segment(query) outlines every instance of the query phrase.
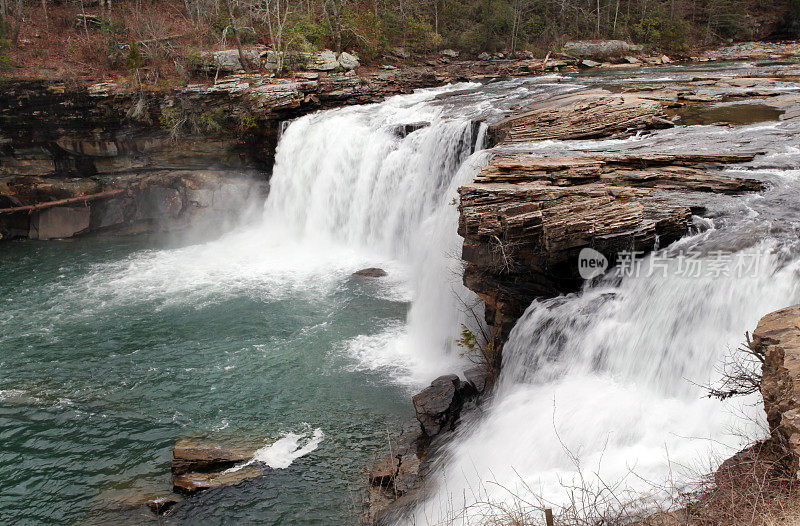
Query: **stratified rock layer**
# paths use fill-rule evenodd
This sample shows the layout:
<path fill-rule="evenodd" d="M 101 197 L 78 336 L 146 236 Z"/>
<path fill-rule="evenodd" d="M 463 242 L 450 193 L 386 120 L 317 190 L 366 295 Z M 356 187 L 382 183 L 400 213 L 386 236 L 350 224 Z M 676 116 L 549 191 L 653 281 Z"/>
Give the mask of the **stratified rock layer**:
<path fill-rule="evenodd" d="M 507 333 L 531 301 L 538 297 L 548 297 L 579 288 L 581 282 L 577 257 L 582 249 L 589 247 L 601 252 L 613 265 L 623 251 L 651 251 L 658 241 L 663 245 L 679 238 L 686 232 L 691 210 L 678 195 L 670 198 L 669 191 L 731 193 L 759 190 L 763 186 L 754 180 L 732 178 L 721 173 L 722 164 L 750 160 L 752 155 L 620 155 L 567 158 L 505 157 L 496 159 L 481 171 L 473 183 L 461 187 L 459 234 L 464 238 L 462 258 L 467 263 L 464 274 L 464 284 L 486 301 L 487 321 Z"/>
<path fill-rule="evenodd" d="M 173 489 L 177 492 L 185 494 L 191 494 L 204 489 L 237 483 L 249 478 L 260 476 L 264 470 L 262 466 L 244 464 L 253 457 L 254 449 L 224 448 L 216 444 L 203 443 L 187 439 L 180 439 L 176 444 L 173 450 L 173 457 L 171 467 L 173 479 Z"/>
<path fill-rule="evenodd" d="M 762 378 L 760 388 L 772 438 L 792 459 L 792 472 L 797 473 L 800 466 L 800 304 L 768 314 L 762 318 L 753 334 L 751 345 L 754 350 L 763 356 Z"/>

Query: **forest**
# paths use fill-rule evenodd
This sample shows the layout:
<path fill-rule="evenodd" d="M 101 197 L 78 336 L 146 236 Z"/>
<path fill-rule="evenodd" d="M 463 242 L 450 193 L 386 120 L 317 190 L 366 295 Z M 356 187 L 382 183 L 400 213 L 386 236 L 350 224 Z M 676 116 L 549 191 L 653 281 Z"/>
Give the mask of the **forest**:
<path fill-rule="evenodd" d="M 484 52 L 514 55 L 524 50 L 543 56 L 572 39 L 622 39 L 679 55 L 694 48 L 736 41 L 794 39 L 800 34 L 800 0 L 778 0 L 766 3 L 747 0 L 0 0 L 0 69 L 26 74 L 87 75 L 98 77 L 145 67 L 162 79 L 187 77 L 200 51 L 260 43 L 279 51 L 345 50 L 356 53 L 367 65 L 390 53 L 406 58 L 448 48 L 475 55 Z"/>

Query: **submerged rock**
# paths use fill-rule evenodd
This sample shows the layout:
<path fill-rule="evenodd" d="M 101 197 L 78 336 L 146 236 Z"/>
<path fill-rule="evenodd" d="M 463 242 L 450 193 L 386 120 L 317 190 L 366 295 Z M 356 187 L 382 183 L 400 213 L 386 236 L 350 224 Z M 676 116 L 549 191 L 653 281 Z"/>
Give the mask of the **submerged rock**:
<path fill-rule="evenodd" d="M 377 278 L 388 276 L 387 272 L 379 268 L 372 267 L 370 268 L 366 268 L 353 273 L 354 276 Z"/>
<path fill-rule="evenodd" d="M 166 513 L 176 504 L 182 501 L 182 498 L 177 495 L 174 494 L 145 501 L 145 503 L 156 515 L 162 515 Z"/>
<path fill-rule="evenodd" d="M 195 493 L 199 491 L 226 485 L 233 485 L 248 479 L 257 477 L 262 475 L 264 471 L 263 467 L 256 465 L 250 465 L 239 469 L 205 473 L 201 472 L 191 472 L 181 475 L 173 477 L 173 489 L 177 492 L 188 494 Z"/>

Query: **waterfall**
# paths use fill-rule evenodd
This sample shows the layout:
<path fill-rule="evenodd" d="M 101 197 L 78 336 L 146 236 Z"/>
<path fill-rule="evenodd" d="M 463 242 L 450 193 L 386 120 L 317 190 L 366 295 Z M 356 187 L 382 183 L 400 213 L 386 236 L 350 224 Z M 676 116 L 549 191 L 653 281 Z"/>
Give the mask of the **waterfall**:
<path fill-rule="evenodd" d="M 758 394 L 723 402 L 707 397 L 704 387 L 719 382 L 724 358 L 745 342 L 745 331 L 752 331 L 762 315 L 800 301 L 800 255 L 796 234 L 789 225 L 800 213 L 800 206 L 794 198 L 800 186 L 797 149 L 775 143 L 773 152 L 735 170 L 740 175 L 765 178 L 772 187 L 763 194 L 714 201 L 711 219 L 695 218 L 695 233 L 639 261 L 628 273 L 614 273 L 574 294 L 532 302 L 513 330 L 504 349 L 503 369 L 496 391 L 479 416 L 463 424 L 429 481 L 432 491 L 413 513 L 412 523 L 481 523 L 488 516 L 498 517 L 510 509 L 569 506 L 573 499 L 615 496 L 622 501 L 648 495 L 664 499 L 663 488 L 696 480 L 744 446 L 766 435 L 766 421 Z M 684 256 L 696 256 L 706 270 L 698 275 L 686 275 Z M 725 250 L 729 261 L 724 274 L 708 272 L 719 260 L 719 250 Z M 683 137 L 677 132 L 662 132 L 661 141 Z M 697 140 L 704 130 L 696 130 L 688 140 Z M 537 511 L 532 518 L 543 520 Z"/>
<path fill-rule="evenodd" d="M 463 367 L 453 346 L 464 317 L 460 310 L 461 301 L 473 295 L 460 284 L 460 239 L 457 235 L 457 187 L 471 180 L 488 157 L 481 151 L 487 126 L 476 126 L 469 117 L 448 117 L 443 106 L 432 103 L 437 95 L 454 89 L 450 87 L 392 98 L 381 104 L 327 111 L 303 117 L 290 123 L 281 136 L 264 216 L 264 235 L 291 237 L 300 245 L 314 248 L 315 254 L 308 257 L 325 259 L 326 247 L 342 247 L 362 253 L 365 265 L 386 264 L 406 278 L 412 300 L 407 327 L 394 327 L 374 337 L 361 337 L 351 342 L 353 354 L 368 366 L 399 366 L 406 371 L 405 380 L 417 386 L 447 372 L 460 371 Z"/>

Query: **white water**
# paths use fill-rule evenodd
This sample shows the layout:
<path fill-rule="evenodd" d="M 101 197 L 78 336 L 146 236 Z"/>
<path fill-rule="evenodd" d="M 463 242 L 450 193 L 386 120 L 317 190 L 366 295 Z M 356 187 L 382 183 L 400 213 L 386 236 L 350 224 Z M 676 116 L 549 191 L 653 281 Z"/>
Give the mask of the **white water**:
<path fill-rule="evenodd" d="M 317 428 L 311 433 L 310 426 L 306 424 L 307 430 L 300 433 L 289 432 L 276 441 L 257 450 L 250 461 L 230 469 L 229 471 L 236 471 L 255 463 L 263 464 L 273 469 L 284 469 L 289 467 L 293 461 L 316 450 L 324 438 L 323 429 Z"/>
<path fill-rule="evenodd" d="M 430 103 L 437 94 L 454 89 L 450 87 L 392 98 L 382 104 L 324 112 L 297 119 L 286 128 L 279 144 L 264 221 L 264 234 L 291 237 L 306 248 L 309 259 L 328 261 L 327 246 L 345 247 L 365 255 L 364 266 L 390 265 L 390 273 L 405 277 L 406 295 L 412 302 L 406 326 L 391 326 L 380 334 L 352 339 L 345 350 L 357 361 L 357 367 L 391 369 L 396 380 L 417 386 L 445 373 L 464 369 L 454 345 L 461 323 L 468 323 L 460 309 L 460 299 L 471 298 L 471 293 L 463 287 L 459 273 L 460 240 L 457 235 L 457 188 L 472 179 L 487 158 L 483 151 L 470 155 L 476 144 L 482 144 L 485 125 L 476 131 L 469 118 L 446 117 L 443 106 Z M 402 138 L 396 133 L 399 125 L 423 122 L 431 124 Z"/>
<path fill-rule="evenodd" d="M 766 435 L 766 421 L 758 394 L 724 403 L 707 398 L 703 387 L 719 381 L 721 360 L 745 341 L 744 331 L 752 331 L 763 314 L 800 302 L 800 261 L 791 225 L 800 217 L 797 151 L 776 139 L 768 154 L 737 170 L 740 176 L 765 177 L 773 187 L 764 193 L 718 201 L 711 208 L 718 219 L 696 219 L 700 232 L 639 263 L 640 273 L 629 277 L 611 276 L 577 294 L 533 303 L 516 325 L 505 348 L 503 370 L 494 398 L 477 419 L 463 425 L 431 481 L 432 493 L 414 512 L 410 524 L 476 524 L 513 508 L 531 511 L 533 519 L 541 519 L 538 507 L 567 507 L 573 497 L 610 498 L 612 491 L 622 501 L 649 495 L 663 500 L 663 488 L 695 481 L 742 447 Z M 756 268 L 730 275 L 689 277 L 679 267 L 679 253 L 699 254 L 708 266 L 718 250 L 738 250 L 733 261 L 758 261 Z M 531 144 L 531 150 L 598 148 L 591 140 L 579 144 L 553 141 L 551 145 Z M 726 133 L 729 140 L 764 136 L 757 125 Z M 782 133 L 793 133 L 791 125 L 781 125 Z M 599 505 L 613 507 L 620 503 L 606 500 Z M 666 140 L 682 136 L 664 132 Z M 688 147 L 676 141 L 675 149 Z M 660 270 L 650 275 L 651 265 Z"/>

